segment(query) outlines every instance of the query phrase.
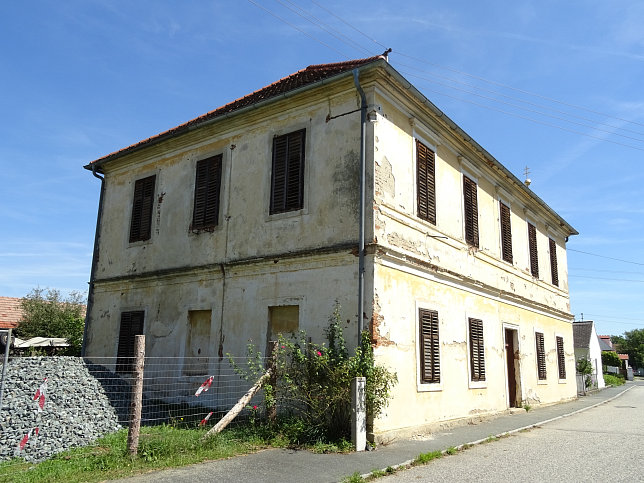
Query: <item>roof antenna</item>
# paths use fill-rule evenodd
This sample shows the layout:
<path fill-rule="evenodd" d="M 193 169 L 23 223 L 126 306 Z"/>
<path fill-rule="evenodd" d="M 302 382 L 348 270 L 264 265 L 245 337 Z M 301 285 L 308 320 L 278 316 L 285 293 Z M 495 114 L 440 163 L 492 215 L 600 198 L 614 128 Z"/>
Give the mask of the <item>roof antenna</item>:
<path fill-rule="evenodd" d="M 392 48 L 388 48 L 382 55 L 388 63 L 388 54 L 392 52 Z"/>
<path fill-rule="evenodd" d="M 529 178 L 530 170 L 528 166 L 527 165 L 524 169 L 525 180 L 524 183 L 527 187 L 529 187 L 531 183 L 531 179 Z"/>

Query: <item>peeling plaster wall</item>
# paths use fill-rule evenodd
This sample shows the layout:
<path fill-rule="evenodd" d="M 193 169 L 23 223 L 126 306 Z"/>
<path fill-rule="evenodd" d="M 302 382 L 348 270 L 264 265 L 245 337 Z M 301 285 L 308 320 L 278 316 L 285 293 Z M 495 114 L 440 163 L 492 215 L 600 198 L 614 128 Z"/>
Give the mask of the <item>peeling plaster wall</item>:
<path fill-rule="evenodd" d="M 374 423 L 375 439 L 386 440 L 396 436 L 416 434 L 439 423 L 496 413 L 508 409 L 506 365 L 503 324 L 507 324 L 518 330 L 519 341 L 521 393 L 519 399 L 532 405 L 547 404 L 576 397 L 575 364 L 571 324 L 563 321 L 448 285 L 441 281 L 425 279 L 408 272 L 409 267 L 377 260 L 375 264 L 375 295 L 378 317 L 375 323 L 376 343 L 375 354 L 378 362 L 397 372 L 399 383 L 394 387 L 392 399 L 384 415 Z M 430 391 L 428 385 L 420 384 L 417 314 L 419 307 L 438 311 L 440 325 L 439 329 L 441 373 L 440 387 Z M 468 317 L 482 319 L 484 326 L 486 380 L 482 388 L 470 382 L 467 325 Z M 547 378 L 545 383 L 537 381 L 534 330 L 543 332 L 546 352 Z M 564 337 L 567 380 L 559 382 L 555 340 L 556 334 Z"/>

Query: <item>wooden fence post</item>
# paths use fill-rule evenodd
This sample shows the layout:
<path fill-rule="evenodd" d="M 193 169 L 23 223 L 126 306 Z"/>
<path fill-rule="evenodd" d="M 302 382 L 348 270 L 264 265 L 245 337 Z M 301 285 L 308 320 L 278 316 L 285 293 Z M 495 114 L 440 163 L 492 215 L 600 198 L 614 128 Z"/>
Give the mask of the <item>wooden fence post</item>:
<path fill-rule="evenodd" d="M 137 456 L 140 430 L 141 417 L 144 367 L 145 349 L 145 335 L 135 335 L 135 349 L 134 378 L 131 395 L 129 427 L 127 445 L 129 454 L 132 456 Z"/>
<path fill-rule="evenodd" d="M 273 397 L 270 405 L 267 405 L 267 414 L 268 420 L 272 423 L 276 422 L 277 415 L 276 394 L 277 384 L 277 373 L 276 369 L 278 341 L 269 341 L 270 353 L 270 357 L 268 361 L 268 369 L 270 373 L 269 383 L 272 388 L 272 393 Z"/>

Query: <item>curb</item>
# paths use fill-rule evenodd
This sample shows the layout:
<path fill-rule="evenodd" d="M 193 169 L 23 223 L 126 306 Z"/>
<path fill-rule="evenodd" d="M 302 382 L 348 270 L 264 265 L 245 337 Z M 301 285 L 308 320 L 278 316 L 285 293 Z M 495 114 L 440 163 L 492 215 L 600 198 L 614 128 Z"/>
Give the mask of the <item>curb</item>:
<path fill-rule="evenodd" d="M 514 434 L 525 430 L 534 428 L 548 423 L 574 415 L 607 403 L 621 396 L 636 386 L 630 386 L 619 393 L 609 398 L 594 404 L 571 412 L 518 428 L 493 435 L 474 441 L 464 443 L 455 447 L 456 450 L 460 450 L 465 447 L 469 447 L 483 443 L 487 441 L 491 438 L 498 438 Z M 400 468 L 410 466 L 416 459 L 409 459 L 399 464 L 387 466 L 395 470 Z M 370 476 L 377 469 L 360 475 L 363 480 Z M 447 453 L 448 449 L 439 451 L 444 455 Z M 385 467 L 379 471 L 386 471 Z"/>

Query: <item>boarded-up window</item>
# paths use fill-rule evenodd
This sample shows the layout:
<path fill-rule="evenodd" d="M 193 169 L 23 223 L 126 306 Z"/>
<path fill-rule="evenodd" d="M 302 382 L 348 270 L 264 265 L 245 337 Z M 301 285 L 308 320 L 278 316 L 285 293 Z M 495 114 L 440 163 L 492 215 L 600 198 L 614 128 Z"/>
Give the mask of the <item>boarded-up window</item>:
<path fill-rule="evenodd" d="M 565 361 L 564 344 L 563 337 L 557 336 L 556 339 L 557 359 L 558 363 L 558 367 L 559 379 L 565 379 L 566 377 Z"/>
<path fill-rule="evenodd" d="M 512 244 L 511 221 L 511 215 L 510 208 L 502 202 L 500 202 L 500 219 L 501 237 L 502 259 L 507 262 L 512 263 L 513 261 Z"/>
<path fill-rule="evenodd" d="M 129 242 L 143 241 L 150 239 L 151 233 L 151 227 L 154 199 L 155 180 L 157 176 L 153 175 L 146 178 L 135 181 L 131 220 Z"/>
<path fill-rule="evenodd" d="M 469 318 L 469 331 L 470 353 L 471 381 L 485 381 L 485 364 L 484 349 L 483 322 L 479 319 Z"/>
<path fill-rule="evenodd" d="M 545 357 L 544 338 L 543 333 L 537 332 L 535 333 L 536 349 L 536 353 L 538 377 L 539 380 L 546 380 L 546 364 Z"/>
<path fill-rule="evenodd" d="M 135 335 L 143 335 L 144 311 L 129 311 L 121 313 L 121 319 L 117 352 L 116 371 L 122 373 L 128 373 L 132 371 L 134 361 Z"/>
<path fill-rule="evenodd" d="M 436 224 L 435 180 L 435 153 L 418 140 L 416 142 L 417 185 L 417 213 L 418 217 L 431 223 Z"/>
<path fill-rule="evenodd" d="M 286 212 L 303 208 L 304 174 L 305 130 L 301 130 L 284 135 L 276 136 L 273 140 L 271 187 L 270 214 Z"/>
<path fill-rule="evenodd" d="M 466 176 L 463 176 L 464 215 L 465 233 L 465 239 L 468 244 L 477 247 L 479 246 L 478 215 L 477 194 L 477 183 Z"/>
<path fill-rule="evenodd" d="M 552 285 L 558 286 L 559 284 L 558 274 L 557 251 L 556 242 L 550 238 L 549 241 L 550 261 L 552 280 Z"/>
<path fill-rule="evenodd" d="M 536 227 L 530 223 L 528 223 L 529 254 L 530 258 L 530 267 L 531 273 L 533 277 L 538 278 L 539 276 L 538 256 L 537 243 L 537 236 Z"/>
<path fill-rule="evenodd" d="M 197 162 L 194 199 L 193 218 L 191 228 L 193 230 L 202 230 L 212 228 L 218 225 L 219 217 L 220 193 L 222 166 L 222 154 Z"/>
<path fill-rule="evenodd" d="M 440 362 L 439 339 L 439 321 L 437 311 L 423 309 L 419 309 L 420 354 L 421 358 L 420 363 L 421 383 L 440 383 Z"/>
<path fill-rule="evenodd" d="M 281 334 L 285 335 L 299 331 L 299 305 L 285 305 L 283 306 L 275 306 L 269 307 L 270 329 L 270 333 L 274 341 Z"/>
<path fill-rule="evenodd" d="M 211 310 L 196 310 L 188 312 L 188 323 L 185 347 L 183 371 L 185 375 L 203 375 L 208 373 L 208 360 L 210 348 L 211 316 Z"/>

